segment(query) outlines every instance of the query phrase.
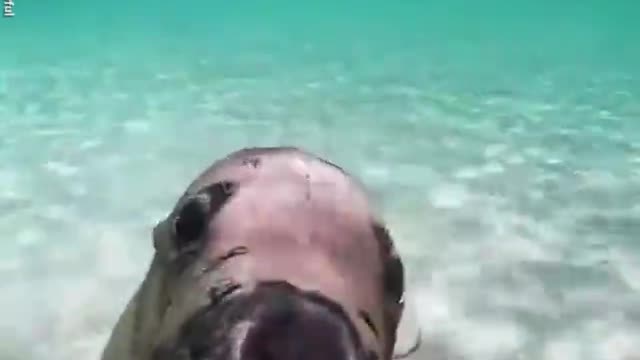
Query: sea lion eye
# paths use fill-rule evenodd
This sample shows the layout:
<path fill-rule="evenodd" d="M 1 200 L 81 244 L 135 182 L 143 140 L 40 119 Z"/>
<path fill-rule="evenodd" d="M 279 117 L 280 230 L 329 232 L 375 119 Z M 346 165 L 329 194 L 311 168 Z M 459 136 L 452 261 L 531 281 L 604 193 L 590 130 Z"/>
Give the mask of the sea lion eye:
<path fill-rule="evenodd" d="M 178 247 L 182 247 L 196 240 L 204 233 L 206 226 L 209 210 L 209 203 L 208 199 L 203 199 L 203 196 L 196 196 L 193 198 L 188 200 L 175 218 L 173 225 L 173 231 L 175 239 L 178 241 Z"/>
<path fill-rule="evenodd" d="M 178 248 L 183 248 L 197 240 L 207 231 L 207 226 L 209 221 L 222 207 L 231 196 L 235 188 L 233 183 L 228 181 L 221 181 L 213 184 L 203 189 L 186 201 L 175 217 L 173 223 L 173 235 L 176 240 Z"/>
<path fill-rule="evenodd" d="M 387 293 L 394 301 L 399 303 L 402 301 L 405 289 L 404 288 L 404 266 L 394 247 L 393 241 L 387 229 L 380 224 L 374 223 L 373 226 L 373 230 L 376 237 L 382 246 L 384 263 L 384 285 Z"/>
<path fill-rule="evenodd" d="M 385 282 L 386 288 L 390 295 L 398 304 L 402 304 L 404 301 L 404 268 L 402 263 L 398 257 L 395 256 L 391 258 L 387 264 L 387 270 Z"/>

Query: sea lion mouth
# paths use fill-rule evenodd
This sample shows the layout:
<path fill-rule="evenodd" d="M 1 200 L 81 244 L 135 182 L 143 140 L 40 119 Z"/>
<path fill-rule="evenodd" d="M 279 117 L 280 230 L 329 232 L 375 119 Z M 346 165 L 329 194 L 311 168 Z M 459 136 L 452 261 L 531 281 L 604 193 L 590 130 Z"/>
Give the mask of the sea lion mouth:
<path fill-rule="evenodd" d="M 211 303 L 195 312 L 182 326 L 174 340 L 169 344 L 162 344 L 154 350 L 152 360 L 204 360 L 208 359 L 233 360 L 326 360 L 373 360 L 377 358 L 374 353 L 365 351 L 357 331 L 344 309 L 340 305 L 318 293 L 301 290 L 285 281 L 260 282 L 250 291 L 242 291 L 242 285 L 232 283 L 212 290 Z"/>

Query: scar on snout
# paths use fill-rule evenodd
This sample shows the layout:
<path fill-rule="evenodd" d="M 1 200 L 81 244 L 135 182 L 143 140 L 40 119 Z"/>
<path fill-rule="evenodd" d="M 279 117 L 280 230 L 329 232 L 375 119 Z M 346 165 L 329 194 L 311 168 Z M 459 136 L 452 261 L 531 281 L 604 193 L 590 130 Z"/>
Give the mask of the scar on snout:
<path fill-rule="evenodd" d="M 236 256 L 241 255 L 247 254 L 249 252 L 247 247 L 245 246 L 237 246 L 239 247 L 235 247 L 225 254 L 220 257 L 219 259 L 223 261 Z"/>
<path fill-rule="evenodd" d="M 306 190 L 305 197 L 306 195 L 306 200 L 310 200 L 311 198 L 311 186 L 310 181 L 311 181 L 309 172 L 308 174 L 307 172 L 304 177 L 305 177 L 306 185 Z"/>
<path fill-rule="evenodd" d="M 224 254 L 218 257 L 213 261 L 208 264 L 201 269 L 201 273 L 207 273 L 215 270 L 220 267 L 223 263 L 225 261 L 236 256 L 241 255 L 247 254 L 249 251 L 246 246 L 238 246 L 233 248 Z"/>
<path fill-rule="evenodd" d="M 249 158 L 243 159 L 243 165 L 250 165 L 254 168 L 255 168 L 259 167 L 261 162 L 260 158 L 254 157 Z"/>

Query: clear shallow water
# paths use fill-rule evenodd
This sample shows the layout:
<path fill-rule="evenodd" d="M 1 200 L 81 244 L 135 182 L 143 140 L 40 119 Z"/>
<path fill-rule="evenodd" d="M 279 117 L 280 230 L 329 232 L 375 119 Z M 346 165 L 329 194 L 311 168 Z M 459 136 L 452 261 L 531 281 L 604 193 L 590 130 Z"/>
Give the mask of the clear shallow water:
<path fill-rule="evenodd" d="M 324 154 L 357 174 L 379 194 L 400 248 L 407 260 L 427 344 L 417 359 L 629 359 L 640 356 L 640 66 L 638 8 L 626 2 L 593 2 L 573 6 L 534 2 L 472 4 L 459 1 L 439 4 L 328 2 L 308 8 L 283 2 L 249 2 L 233 6 L 219 2 L 195 2 L 188 8 L 146 3 L 129 7 L 87 2 L 64 8 L 16 1 L 15 19 L 0 19 L 0 191 L 0 305 L 0 359 L 95 359 L 120 311 L 143 276 L 151 254 L 150 228 L 166 213 L 190 180 L 214 159 L 243 146 L 294 144 Z"/>

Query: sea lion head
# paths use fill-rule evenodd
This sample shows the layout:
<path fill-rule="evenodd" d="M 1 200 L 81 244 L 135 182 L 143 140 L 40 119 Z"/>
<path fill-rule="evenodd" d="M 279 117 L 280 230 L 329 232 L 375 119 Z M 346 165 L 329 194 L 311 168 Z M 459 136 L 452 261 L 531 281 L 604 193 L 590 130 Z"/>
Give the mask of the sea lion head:
<path fill-rule="evenodd" d="M 384 225 L 372 210 L 362 185 L 337 166 L 301 150 L 289 148 L 260 148 L 238 151 L 215 163 L 192 182 L 168 216 L 157 224 L 152 233 L 155 253 L 145 279 L 120 319 L 103 354 L 103 360 L 196 360 L 213 359 L 230 360 L 313 359 L 358 360 L 391 359 L 396 339 L 396 330 L 403 311 L 404 273 L 402 262 Z"/>
<path fill-rule="evenodd" d="M 225 180 L 209 184 L 184 197 L 165 221 L 156 227 L 155 238 L 157 257 L 165 274 L 163 292 L 168 302 L 156 335 L 156 340 L 149 351 L 151 360 L 203 360 L 207 359 L 234 360 L 320 360 L 324 359 L 345 360 L 375 360 L 381 356 L 380 348 L 373 349 L 363 346 L 362 331 L 358 329 L 342 304 L 319 291 L 304 290 L 286 281 L 286 277 L 277 281 L 264 281 L 244 278 L 234 263 L 245 257 L 252 257 L 252 247 L 234 246 L 223 252 L 215 252 L 211 220 L 220 210 L 240 190 L 237 182 Z M 367 326 L 374 326 L 366 314 Z"/>

